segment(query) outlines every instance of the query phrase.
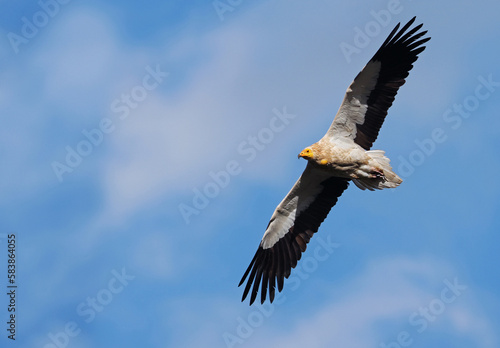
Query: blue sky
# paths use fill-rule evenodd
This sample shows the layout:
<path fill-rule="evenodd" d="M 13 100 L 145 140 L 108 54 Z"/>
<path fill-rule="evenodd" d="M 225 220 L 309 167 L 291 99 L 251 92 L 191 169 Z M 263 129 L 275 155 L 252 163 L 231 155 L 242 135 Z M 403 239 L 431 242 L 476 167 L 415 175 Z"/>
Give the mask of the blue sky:
<path fill-rule="evenodd" d="M 319 1 L 233 1 L 200 1 L 138 4 L 134 2 L 5 3 L 0 15 L 0 104 L 1 114 L 0 247 L 2 295 L 6 290 L 7 234 L 16 234 L 17 253 L 16 342 L 9 341 L 4 323 L 0 336 L 1 346 L 38 347 L 333 347 L 498 347 L 500 316 L 498 261 L 500 218 L 498 164 L 500 87 L 498 1 L 421 3 L 403 0 L 339 3 Z M 236 286 L 256 250 L 272 212 L 305 168 L 305 161 L 296 159 L 298 152 L 323 136 L 332 120 L 348 85 L 398 22 L 406 22 L 415 15 L 432 38 L 396 98 L 374 148 L 384 149 L 404 182 L 395 190 L 364 192 L 351 185 L 332 210 L 273 306 L 240 303 L 242 289 Z M 1 295 L 0 319 L 6 323 L 9 297 Z M 341 51 L 347 44 L 356 49 L 350 54 Z"/>

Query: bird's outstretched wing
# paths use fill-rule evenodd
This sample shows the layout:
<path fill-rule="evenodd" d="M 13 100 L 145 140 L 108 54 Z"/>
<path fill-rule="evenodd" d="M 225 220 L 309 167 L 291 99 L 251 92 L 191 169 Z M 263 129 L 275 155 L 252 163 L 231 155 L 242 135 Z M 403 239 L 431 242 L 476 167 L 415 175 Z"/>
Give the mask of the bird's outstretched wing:
<path fill-rule="evenodd" d="M 308 164 L 302 175 L 288 194 L 276 209 L 255 255 L 240 282 L 240 286 L 247 280 L 243 295 L 242 301 L 250 294 L 250 304 L 254 303 L 260 289 L 262 304 L 269 292 L 270 302 L 274 299 L 276 286 L 280 292 L 283 287 L 284 279 L 289 277 L 292 268 L 296 266 L 310 239 L 324 220 L 332 207 L 336 204 L 338 198 L 348 186 L 348 179 L 333 177 L 326 172 L 321 171 Z M 325 137 L 331 138 L 334 142 L 343 141 L 350 146 L 355 143 L 367 150 L 371 148 L 378 135 L 380 128 L 400 86 L 402 86 L 420 52 L 426 48 L 422 45 L 431 38 L 422 38 L 427 31 L 418 32 L 422 26 L 421 24 L 409 30 L 416 18 L 412 18 L 399 32 L 399 23 L 394 29 L 374 56 L 358 75 L 349 87 L 339 110 Z"/>
<path fill-rule="evenodd" d="M 416 26 L 410 30 L 409 29 L 415 20 L 415 16 L 399 31 L 399 22 L 373 57 L 357 76 L 348 88 L 340 108 L 325 137 L 329 137 L 333 140 L 353 141 L 366 150 L 370 149 L 377 137 L 388 111 L 394 100 L 399 88 L 403 85 L 418 56 L 425 48 L 424 43 L 428 41 L 430 37 L 422 38 L 428 31 L 420 31 L 422 24 Z"/>
<path fill-rule="evenodd" d="M 268 291 L 270 301 L 274 301 L 276 284 L 279 292 L 283 289 L 284 278 L 288 278 L 292 269 L 296 266 L 310 239 L 317 230 L 328 214 L 330 210 L 336 203 L 338 198 L 348 186 L 348 180 L 331 176 L 314 168 L 309 163 L 301 176 L 288 194 L 278 206 L 272 216 L 262 240 L 256 253 L 240 282 L 239 287 L 248 279 L 243 293 L 242 302 L 250 292 L 250 305 L 254 302 L 260 289 L 261 292 L 261 303 L 264 303 Z"/>

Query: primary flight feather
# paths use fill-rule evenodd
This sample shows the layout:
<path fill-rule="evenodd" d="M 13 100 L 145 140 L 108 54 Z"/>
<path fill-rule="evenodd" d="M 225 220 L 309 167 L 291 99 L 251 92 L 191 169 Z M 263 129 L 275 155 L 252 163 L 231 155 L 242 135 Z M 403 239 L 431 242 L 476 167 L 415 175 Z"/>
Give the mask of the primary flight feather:
<path fill-rule="evenodd" d="M 241 286 L 248 279 L 243 293 L 242 302 L 250 293 L 250 304 L 254 303 L 260 289 L 261 294 L 260 299 L 263 304 L 268 292 L 270 302 L 274 300 L 276 288 L 280 291 L 283 289 L 284 279 L 288 278 L 306 248 L 307 244 L 351 181 L 361 189 L 373 190 L 397 187 L 402 181 L 392 170 L 388 159 L 382 150 L 369 150 L 377 137 L 388 110 L 392 104 L 399 88 L 403 85 L 418 56 L 425 48 L 423 44 L 431 38 L 422 38 L 428 31 L 420 31 L 422 23 L 409 30 L 415 20 L 415 16 L 398 32 L 400 24 L 396 26 L 374 56 L 356 77 L 347 90 L 342 103 L 327 133 L 316 143 L 304 149 L 298 156 L 308 160 L 306 168 L 291 190 L 275 210 L 273 214 L 256 253 L 238 285 Z"/>

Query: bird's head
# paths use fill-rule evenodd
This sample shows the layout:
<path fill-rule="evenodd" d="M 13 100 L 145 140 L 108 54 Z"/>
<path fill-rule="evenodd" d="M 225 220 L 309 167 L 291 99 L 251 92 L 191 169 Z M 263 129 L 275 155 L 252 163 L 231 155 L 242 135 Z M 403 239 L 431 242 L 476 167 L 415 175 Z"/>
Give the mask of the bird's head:
<path fill-rule="evenodd" d="M 298 158 L 302 158 L 301 157 L 308 160 L 314 160 L 315 156 L 312 145 L 311 147 L 307 147 L 299 153 Z"/>
<path fill-rule="evenodd" d="M 313 162 L 320 165 L 324 165 L 328 164 L 328 162 L 324 155 L 323 151 L 319 143 L 316 143 L 312 145 L 308 147 L 307 147 L 299 153 L 298 158 L 303 158 L 311 162 Z"/>

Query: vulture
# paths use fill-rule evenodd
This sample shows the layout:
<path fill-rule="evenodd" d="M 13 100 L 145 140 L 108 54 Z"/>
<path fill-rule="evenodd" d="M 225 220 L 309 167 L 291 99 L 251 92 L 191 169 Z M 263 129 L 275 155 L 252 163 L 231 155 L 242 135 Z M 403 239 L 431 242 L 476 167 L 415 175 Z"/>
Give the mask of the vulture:
<path fill-rule="evenodd" d="M 399 30 L 399 22 L 372 58 L 355 78 L 348 88 L 338 111 L 326 134 L 319 141 L 304 149 L 298 156 L 307 160 L 307 166 L 300 177 L 290 191 L 277 207 L 272 216 L 255 255 L 240 281 L 239 287 L 247 280 L 243 293 L 242 302 L 250 293 L 250 305 L 255 301 L 260 289 L 260 302 L 264 303 L 268 293 L 270 303 L 274 300 L 276 289 L 281 292 L 284 285 L 284 279 L 289 277 L 314 234 L 351 181 L 362 190 L 378 190 L 397 187 L 403 180 L 391 170 L 390 161 L 381 150 L 370 150 L 399 89 L 403 84 L 419 55 L 426 47 L 422 45 L 431 38 L 424 36 L 428 31 L 420 31 L 423 23 L 410 29 L 415 20 L 415 16 Z"/>

